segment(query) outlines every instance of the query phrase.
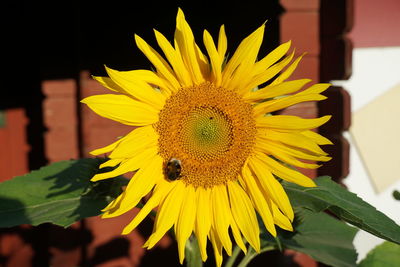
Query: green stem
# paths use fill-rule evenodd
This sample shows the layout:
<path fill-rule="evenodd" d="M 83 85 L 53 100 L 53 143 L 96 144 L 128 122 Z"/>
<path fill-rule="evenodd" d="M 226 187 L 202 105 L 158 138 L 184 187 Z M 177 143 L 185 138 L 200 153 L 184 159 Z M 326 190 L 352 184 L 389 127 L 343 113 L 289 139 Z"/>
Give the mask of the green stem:
<path fill-rule="evenodd" d="M 186 266 L 189 267 L 203 267 L 203 263 L 201 257 L 200 251 L 196 237 L 193 234 L 187 241 L 185 246 L 185 250 Z"/>
<path fill-rule="evenodd" d="M 225 267 L 232 267 L 236 260 L 238 255 L 239 255 L 241 250 L 240 249 L 237 245 L 234 248 L 234 249 L 231 256 L 230 256 L 225 265 Z"/>
<path fill-rule="evenodd" d="M 256 253 L 250 246 L 247 253 L 240 263 L 239 263 L 238 267 L 246 267 L 252 259 L 258 255 L 259 254 L 269 251 L 273 250 L 276 248 L 273 246 L 268 246 L 270 247 L 265 247 L 262 249 L 261 249 L 259 253 Z"/>

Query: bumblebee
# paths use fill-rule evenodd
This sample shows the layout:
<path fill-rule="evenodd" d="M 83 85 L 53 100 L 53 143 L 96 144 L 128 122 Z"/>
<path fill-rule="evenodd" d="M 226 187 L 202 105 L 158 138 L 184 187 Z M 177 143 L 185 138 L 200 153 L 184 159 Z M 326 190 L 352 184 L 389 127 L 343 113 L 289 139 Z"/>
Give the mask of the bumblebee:
<path fill-rule="evenodd" d="M 180 178 L 182 169 L 181 162 L 180 160 L 175 158 L 171 158 L 167 163 L 165 167 L 165 174 L 170 181 L 174 181 Z"/>

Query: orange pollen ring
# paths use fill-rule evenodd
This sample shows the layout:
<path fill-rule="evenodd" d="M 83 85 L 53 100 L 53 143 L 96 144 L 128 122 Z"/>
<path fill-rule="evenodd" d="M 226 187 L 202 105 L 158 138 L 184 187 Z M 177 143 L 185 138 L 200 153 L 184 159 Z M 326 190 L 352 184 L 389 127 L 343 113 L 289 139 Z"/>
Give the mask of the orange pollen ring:
<path fill-rule="evenodd" d="M 251 104 L 245 103 L 237 93 L 221 87 L 216 87 L 211 83 L 204 83 L 197 86 L 182 88 L 168 99 L 159 115 L 159 120 L 154 127 L 159 135 L 158 143 L 159 151 L 166 165 L 171 158 L 179 159 L 181 163 L 180 179 L 187 184 L 197 187 L 209 188 L 218 185 L 237 179 L 246 160 L 254 147 L 256 132 L 256 127 Z"/>

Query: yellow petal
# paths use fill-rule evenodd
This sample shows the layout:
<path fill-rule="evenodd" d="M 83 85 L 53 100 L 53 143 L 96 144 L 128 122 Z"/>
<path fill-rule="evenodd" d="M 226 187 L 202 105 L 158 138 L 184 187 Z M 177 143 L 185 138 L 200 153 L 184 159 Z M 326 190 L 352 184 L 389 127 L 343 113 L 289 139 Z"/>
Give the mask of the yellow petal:
<path fill-rule="evenodd" d="M 157 134 L 152 126 L 145 126 L 143 127 L 139 127 L 130 132 L 125 136 L 119 139 L 115 142 L 105 147 L 91 151 L 90 154 L 93 155 L 98 155 L 107 153 L 112 151 L 109 157 L 114 158 L 114 162 L 118 160 L 115 158 L 127 158 L 132 156 L 136 154 L 137 150 L 141 150 L 145 148 L 149 144 L 154 143 L 158 138 Z M 142 145 L 142 143 L 146 143 L 146 146 Z M 99 167 L 102 168 L 102 166 Z"/>
<path fill-rule="evenodd" d="M 164 80 L 155 73 L 149 70 L 143 70 L 142 69 L 138 70 L 130 71 L 130 73 L 134 73 L 135 77 L 134 78 L 144 82 L 154 87 L 159 88 L 162 92 L 166 92 L 164 91 L 169 90 L 167 85 Z M 105 87 L 113 91 L 125 94 L 129 94 L 125 89 L 121 87 L 110 78 L 108 77 L 92 76 L 93 78 L 99 82 Z"/>
<path fill-rule="evenodd" d="M 154 72 L 149 70 L 144 70 L 140 69 L 139 70 L 135 70 L 134 69 L 135 79 L 139 79 L 151 85 L 160 89 L 161 91 L 166 90 L 167 90 L 167 86 L 168 87 L 165 80 L 164 80 L 160 77 Z"/>
<path fill-rule="evenodd" d="M 161 203 L 156 217 L 155 222 L 153 233 L 145 244 L 144 246 L 148 249 L 151 249 L 177 221 L 185 195 L 186 192 L 184 183 L 181 181 L 173 181 L 174 187 L 166 197 Z"/>
<path fill-rule="evenodd" d="M 319 134 L 313 131 L 308 130 L 300 133 L 308 138 L 309 138 L 315 142 L 319 145 L 331 145 L 333 144 L 330 140 Z"/>
<path fill-rule="evenodd" d="M 181 265 L 182 264 L 185 256 L 185 245 L 187 240 L 190 236 L 194 228 L 194 224 L 196 215 L 196 205 L 197 207 L 196 198 L 196 194 L 194 188 L 190 185 L 185 187 L 185 197 L 181 207 L 180 213 L 178 217 L 177 223 L 175 224 L 175 228 L 176 238 L 178 245 L 178 252 Z"/>
<path fill-rule="evenodd" d="M 242 88 L 239 92 L 240 94 L 244 94 L 255 88 L 259 85 L 264 83 L 268 81 L 274 77 L 285 67 L 289 64 L 292 59 L 294 55 L 293 51 L 289 56 L 285 58 L 281 61 L 275 64 L 269 68 L 257 75 L 251 75 L 252 78 L 250 82 L 244 86 L 242 86 Z"/>
<path fill-rule="evenodd" d="M 222 74 L 221 76 L 222 65 L 222 61 L 215 46 L 214 42 L 211 36 L 208 31 L 204 30 L 203 36 L 204 44 L 208 53 L 211 63 L 212 77 L 214 82 L 217 87 L 221 85 L 221 80 Z"/>
<path fill-rule="evenodd" d="M 154 66 L 157 70 L 170 84 L 169 88 L 173 91 L 171 92 L 176 92 L 180 87 L 180 85 L 175 76 L 173 71 L 164 58 L 160 57 L 162 56 L 157 52 L 143 40 L 140 36 L 136 35 L 135 36 L 135 40 L 138 47 Z"/>
<path fill-rule="evenodd" d="M 247 187 L 247 191 L 251 198 L 256 208 L 262 219 L 267 230 L 274 236 L 276 236 L 276 231 L 271 211 L 267 201 L 269 197 L 268 195 L 264 195 L 260 190 L 258 185 L 247 166 L 245 166 L 242 171 L 243 177 L 244 183 L 245 181 Z"/>
<path fill-rule="evenodd" d="M 211 226 L 211 220 L 210 197 L 211 189 L 205 189 L 202 187 L 198 187 L 196 191 L 197 199 L 197 210 L 195 226 L 195 231 L 199 246 L 201 255 L 203 261 L 206 261 L 207 257 L 206 247 L 207 245 L 207 236 L 209 233 Z"/>
<path fill-rule="evenodd" d="M 239 228 L 246 239 L 255 250 L 259 253 L 260 247 L 259 228 L 255 211 L 250 200 L 246 194 L 240 186 L 235 182 L 228 182 L 228 188 L 229 196 L 232 212 L 233 217 Z"/>
<path fill-rule="evenodd" d="M 219 238 L 217 231 L 212 227 L 210 231 L 210 240 L 211 242 L 213 247 L 216 264 L 217 267 L 220 267 L 222 263 L 222 243 L 220 239 Z"/>
<path fill-rule="evenodd" d="M 97 149 L 94 150 L 89 152 L 90 154 L 95 156 L 108 153 L 109 152 L 115 149 L 118 145 L 125 137 L 119 139 L 113 143 L 107 146 Z"/>
<path fill-rule="evenodd" d="M 94 112 L 103 117 L 117 121 L 123 124 L 134 126 L 142 126 L 152 124 L 158 121 L 158 111 L 149 105 L 133 99 L 125 95 L 103 94 L 105 95 L 96 95 L 85 98 L 80 102 L 87 104 Z"/>
<path fill-rule="evenodd" d="M 275 160 L 267 156 L 262 154 L 257 154 L 258 158 L 264 163 L 268 166 L 272 173 L 273 173 L 280 178 L 290 182 L 292 182 L 305 187 L 314 187 L 316 186 L 313 180 L 299 172 L 283 165 L 279 163 Z"/>
<path fill-rule="evenodd" d="M 111 79 L 112 78 L 106 77 L 97 76 L 93 76 L 91 77 L 100 83 L 106 88 L 112 91 L 121 93 L 125 93 L 125 90 L 122 88 Z"/>
<path fill-rule="evenodd" d="M 284 95 L 292 93 L 297 91 L 301 89 L 303 86 L 311 81 L 310 79 L 299 79 L 301 80 L 296 80 L 284 82 L 274 86 L 269 85 L 258 90 L 254 91 L 250 91 L 243 95 L 243 98 L 248 101 L 259 101 Z"/>
<path fill-rule="evenodd" d="M 112 210 L 118 209 L 120 203 L 122 199 L 126 196 L 125 191 L 123 191 L 118 197 L 113 200 L 104 208 L 101 211 L 105 213 L 101 215 L 103 219 L 108 213 L 114 211 Z"/>
<path fill-rule="evenodd" d="M 246 192 L 249 192 L 249 188 L 248 188 L 244 178 L 243 179 L 243 175 L 238 175 L 238 179 L 239 183 Z M 243 172 L 243 169 L 247 168 L 248 170 L 248 161 L 247 159 L 242 169 Z"/>
<path fill-rule="evenodd" d="M 219 33 L 218 42 L 218 52 L 221 61 L 224 61 L 226 50 L 227 52 L 227 39 L 225 31 L 225 29 L 224 25 L 221 25 Z"/>
<path fill-rule="evenodd" d="M 133 76 L 131 76 L 131 78 L 139 80 L 146 83 L 155 88 L 156 88 L 160 89 L 161 93 L 165 94 L 164 93 L 172 91 L 169 86 L 167 82 L 162 78 L 152 71 L 139 69 L 139 70 L 130 71 L 129 73 L 133 74 Z M 120 88 L 119 92 L 123 93 L 127 93 L 124 88 Z M 109 77 L 108 79 L 112 81 Z M 115 84 L 114 82 L 111 83 Z"/>
<path fill-rule="evenodd" d="M 211 203 L 213 215 L 213 226 L 226 251 L 228 255 L 231 255 L 232 244 L 229 235 L 228 229 L 230 225 L 232 218 L 228 197 L 226 190 L 225 185 L 217 185 L 212 188 L 211 197 Z"/>
<path fill-rule="evenodd" d="M 139 191 L 143 189 L 141 186 L 146 186 L 146 183 L 154 183 L 158 182 L 164 177 L 163 172 L 163 159 L 158 153 L 158 149 L 152 150 L 154 149 L 149 149 L 140 154 L 148 154 L 142 158 L 147 159 L 143 161 L 146 162 L 132 178 L 129 182 L 125 190 L 131 197 L 136 193 L 132 191 Z M 144 179 L 146 181 L 140 181 Z"/>
<path fill-rule="evenodd" d="M 287 42 L 282 44 L 276 48 L 271 52 L 263 58 L 254 64 L 254 75 L 256 75 L 262 72 L 271 66 L 283 57 L 288 51 L 291 45 L 291 40 Z"/>
<path fill-rule="evenodd" d="M 153 194 L 143 207 L 141 209 L 139 212 L 134 218 L 123 230 L 122 235 L 126 235 L 133 231 L 147 216 L 154 208 L 158 206 L 163 196 L 164 196 L 169 193 L 169 192 L 172 188 L 171 184 L 167 182 L 157 185 L 156 188 Z"/>
<path fill-rule="evenodd" d="M 276 78 L 271 84 L 271 85 L 275 85 L 283 82 L 288 78 L 289 78 L 296 68 L 297 68 L 298 64 L 304 55 L 304 54 L 300 56 L 291 64 L 291 65 Z"/>
<path fill-rule="evenodd" d="M 182 86 L 189 86 L 193 85 L 190 74 L 185 65 L 179 52 L 177 52 L 163 34 L 155 30 L 154 30 L 157 42 L 161 49 L 163 50 L 164 54 L 173 68 Z"/>
<path fill-rule="evenodd" d="M 154 186 L 158 180 L 163 178 L 162 163 L 162 158 L 157 155 L 148 160 L 148 164 L 137 171 L 134 175 L 130 180 L 126 189 L 125 188 L 126 196 L 121 202 L 118 209 L 112 212 L 108 213 L 107 217 L 114 217 L 119 216 L 130 210 L 135 207 L 144 196 L 147 195 Z"/>
<path fill-rule="evenodd" d="M 91 180 L 93 182 L 111 178 L 114 178 L 118 176 L 137 169 L 138 168 L 134 169 L 136 163 L 134 160 L 130 159 L 131 160 L 124 160 L 123 163 L 122 161 L 118 167 L 111 171 L 97 174 L 92 177 Z"/>
<path fill-rule="evenodd" d="M 112 159 L 108 160 L 100 165 L 99 164 L 99 169 L 107 167 L 113 167 L 117 165 L 123 161 L 123 159 Z"/>
<path fill-rule="evenodd" d="M 276 149 L 276 147 L 270 147 L 268 150 L 264 149 L 259 149 L 258 145 L 255 149 L 258 151 L 271 155 L 280 160 L 292 166 L 294 166 L 307 169 L 315 169 L 319 167 L 320 167 L 320 165 L 312 163 L 307 163 L 303 162 L 288 154 L 281 150 Z M 268 143 L 264 145 L 263 148 L 268 147 Z"/>
<path fill-rule="evenodd" d="M 265 26 L 266 25 L 262 25 L 257 31 L 262 32 L 258 34 L 253 43 L 249 44 L 249 51 L 245 53 L 247 54 L 242 60 L 242 61 L 238 66 L 233 73 L 231 78 L 226 86 L 229 88 L 241 90 L 248 82 L 252 80 L 253 76 L 251 70 L 257 57 L 258 52 L 260 48 L 263 38 L 263 34 Z"/>
<path fill-rule="evenodd" d="M 254 114 L 257 116 L 283 109 L 290 106 L 294 105 L 298 103 L 313 101 L 319 101 L 324 100 L 328 97 L 318 94 L 308 94 L 304 95 L 296 94 L 297 95 L 289 96 L 269 101 L 264 102 L 255 106 L 254 109 Z"/>
<path fill-rule="evenodd" d="M 259 131 L 258 135 L 260 138 L 267 139 L 280 142 L 286 144 L 290 146 L 299 148 L 304 150 L 308 150 L 316 154 L 321 155 L 329 155 L 321 149 L 312 139 L 306 137 L 300 133 L 294 132 L 280 132 L 268 129 L 268 130 L 263 131 Z"/>
<path fill-rule="evenodd" d="M 222 85 L 226 88 L 234 88 L 239 82 L 243 82 L 242 79 L 250 79 L 245 74 L 249 72 L 249 68 L 253 65 L 257 57 L 263 38 L 265 27 L 265 23 L 242 41 L 232 57 L 228 62 L 225 67 L 223 71 L 223 80 Z"/>
<path fill-rule="evenodd" d="M 272 211 L 275 224 L 279 226 L 281 228 L 288 231 L 293 231 L 293 228 L 291 223 L 289 219 L 279 210 L 278 206 L 271 202 Z"/>
<path fill-rule="evenodd" d="M 332 157 L 318 155 L 307 151 L 302 149 L 294 148 L 291 147 L 280 143 L 280 142 L 268 140 L 269 139 L 264 139 L 260 142 L 256 142 L 256 148 L 263 152 L 267 154 L 271 154 L 276 155 L 283 153 L 281 154 L 287 154 L 295 157 L 301 159 L 317 161 L 329 161 Z"/>
<path fill-rule="evenodd" d="M 197 58 L 198 57 L 200 69 L 204 78 L 207 80 L 209 80 L 210 76 L 210 64 L 206 55 L 202 53 L 202 52 L 199 46 L 195 43 L 195 48 Z"/>
<path fill-rule="evenodd" d="M 113 151 L 109 156 L 111 158 L 129 158 L 133 157 L 139 153 L 152 146 L 156 146 L 157 144 L 158 136 L 153 126 L 145 126 L 136 129 L 129 133 L 120 143 Z"/>
<path fill-rule="evenodd" d="M 156 90 L 146 82 L 142 78 L 142 73 L 148 72 L 144 70 L 122 71 L 112 70 L 111 68 L 105 67 L 108 74 L 113 81 L 122 88 L 128 94 L 139 100 L 152 106 L 158 110 L 162 109 L 165 103 L 165 96 L 161 94 L 161 92 Z"/>
<path fill-rule="evenodd" d="M 265 164 L 260 157 L 263 156 L 258 154 L 250 158 L 249 162 L 249 166 L 253 172 L 254 172 L 258 179 L 257 180 L 259 184 L 259 188 L 263 190 L 266 195 L 270 196 L 271 200 L 275 202 L 282 211 L 292 220 L 294 216 L 293 210 L 291 206 L 290 202 L 282 186 L 272 175 L 268 165 Z"/>
<path fill-rule="evenodd" d="M 296 95 L 311 94 L 318 94 L 325 91 L 326 90 L 332 85 L 328 83 L 319 83 L 311 86 L 305 90 L 301 92 L 300 92 Z"/>
<path fill-rule="evenodd" d="M 153 157 L 157 154 L 158 150 L 156 146 L 153 146 L 148 148 L 141 153 L 140 153 L 129 159 L 123 161 L 118 167 L 113 170 L 109 172 L 101 173 L 95 175 L 91 180 L 92 182 L 110 178 L 113 178 L 131 171 L 134 171 L 142 167 L 147 165 L 146 161 Z"/>
<path fill-rule="evenodd" d="M 160 89 L 161 93 L 165 93 L 165 91 L 169 91 L 169 89 L 167 85 L 163 79 L 153 72 L 149 70 L 134 70 L 132 71 L 127 71 L 123 72 L 126 73 L 133 74 L 129 77 L 142 82 L 144 82 L 152 86 Z M 116 83 L 110 78 L 108 77 L 92 76 L 93 78 L 104 86 L 112 91 L 118 92 L 124 94 L 129 94 L 129 92 L 120 86 Z"/>
<path fill-rule="evenodd" d="M 313 119 L 304 119 L 296 116 L 286 115 L 275 115 L 273 116 L 264 116 L 256 118 L 256 125 L 259 127 L 263 127 L 277 130 L 286 132 L 295 131 L 302 131 L 311 129 L 316 128 L 322 125 L 328 121 L 332 117 L 328 115 L 319 118 Z"/>
<path fill-rule="evenodd" d="M 183 59 L 188 69 L 192 76 L 192 78 L 195 84 L 199 84 L 204 82 L 204 77 L 200 67 L 201 63 L 201 59 L 198 53 L 193 34 L 191 29 L 187 22 L 186 22 L 184 14 L 181 9 L 178 9 L 178 12 L 176 20 L 176 24 L 175 39 L 179 47 L 179 51 L 181 52 Z"/>
<path fill-rule="evenodd" d="M 232 234 L 234 238 L 234 239 L 238 246 L 244 253 L 245 255 L 247 252 L 247 248 L 244 242 L 238 226 L 237 225 L 237 224 L 234 219 L 233 221 L 232 219 L 231 224 Z"/>

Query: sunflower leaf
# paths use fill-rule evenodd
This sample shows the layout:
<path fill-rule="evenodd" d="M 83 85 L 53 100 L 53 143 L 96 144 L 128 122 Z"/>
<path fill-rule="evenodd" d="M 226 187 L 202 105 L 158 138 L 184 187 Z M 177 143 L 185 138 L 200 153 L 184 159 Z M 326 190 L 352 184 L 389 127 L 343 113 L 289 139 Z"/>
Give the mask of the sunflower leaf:
<path fill-rule="evenodd" d="M 400 246 L 396 244 L 387 241 L 377 246 L 367 254 L 366 258 L 361 261 L 358 266 L 361 267 L 385 267 L 400 266 Z"/>
<path fill-rule="evenodd" d="M 98 172 L 98 167 L 105 159 L 81 159 L 77 160 L 61 161 L 42 168 L 25 175 L 13 178 L 0 184 L 0 227 L 10 227 L 22 224 L 38 225 L 44 223 L 52 223 L 60 226 L 67 227 L 75 222 L 87 217 L 99 215 L 103 207 L 113 198 L 120 193 L 121 187 L 125 182 L 125 179 L 121 177 L 100 182 L 94 183 L 90 182 L 91 177 Z"/>
<path fill-rule="evenodd" d="M 346 224 L 330 216 L 323 212 L 315 212 L 302 208 L 295 208 L 296 218 L 294 225 L 295 232 L 290 232 L 282 230 L 278 232 L 279 238 L 284 248 L 294 250 L 308 255 L 317 261 L 332 266 L 349 267 L 356 266 L 357 254 L 353 246 L 353 240 L 356 233 L 357 229 Z M 269 246 L 276 240 L 269 233 L 265 232 L 261 236 L 261 247 Z"/>
<path fill-rule="evenodd" d="M 309 188 L 302 187 L 288 182 L 283 183 L 284 187 L 289 197 L 293 207 L 302 207 L 316 212 L 328 210 L 334 214 L 340 219 L 383 239 L 400 244 L 400 226 L 388 217 L 353 193 L 331 180 L 331 177 L 325 177 L 316 178 L 317 187 Z"/>

